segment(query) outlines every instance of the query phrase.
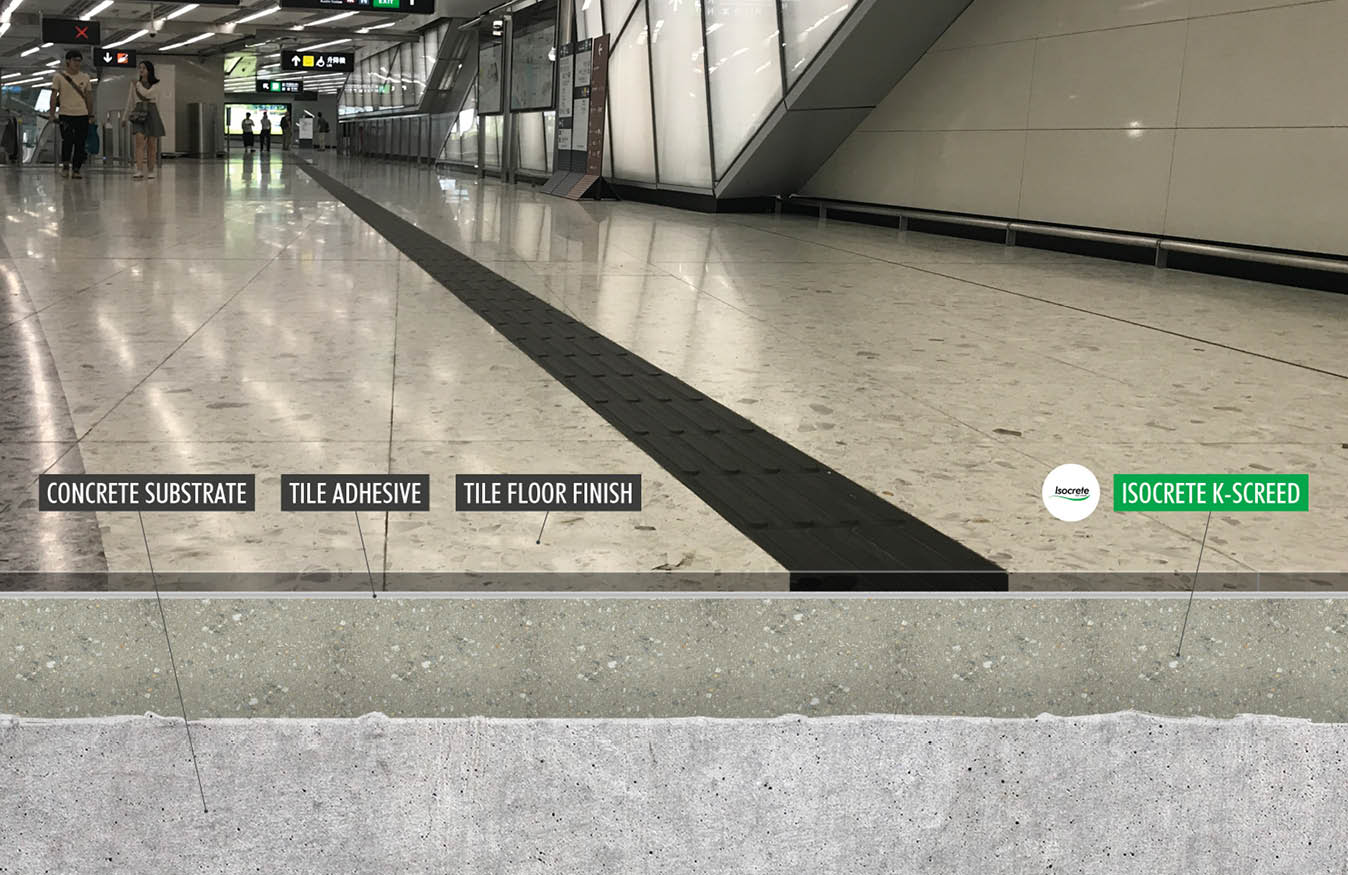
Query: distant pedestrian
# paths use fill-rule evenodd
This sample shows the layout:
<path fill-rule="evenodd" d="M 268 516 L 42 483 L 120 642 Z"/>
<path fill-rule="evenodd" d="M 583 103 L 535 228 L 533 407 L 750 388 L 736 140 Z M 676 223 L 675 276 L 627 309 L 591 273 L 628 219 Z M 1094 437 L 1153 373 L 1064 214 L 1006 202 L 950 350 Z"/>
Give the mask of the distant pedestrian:
<path fill-rule="evenodd" d="M 52 114 L 58 119 L 61 136 L 60 168 L 63 176 L 68 174 L 73 179 L 82 178 L 80 171 L 87 157 L 86 145 L 90 125 L 94 120 L 94 104 L 92 86 L 88 75 L 81 72 L 82 54 L 73 48 L 66 53 L 64 67 L 55 74 L 52 83 L 54 99 Z"/>
<path fill-rule="evenodd" d="M 267 112 L 264 109 L 260 122 L 261 144 L 261 149 L 267 152 L 271 152 L 271 141 L 272 123 Z"/>
<path fill-rule="evenodd" d="M 136 168 L 132 178 L 139 179 L 144 178 L 155 179 L 160 139 L 165 133 L 165 127 L 158 107 L 159 85 L 153 62 L 143 61 L 138 64 L 138 78 L 130 84 L 123 120 L 124 125 L 129 124 L 134 137 L 135 144 L 134 148 Z"/>
<path fill-rule="evenodd" d="M 291 146 L 291 123 L 290 114 L 282 115 L 279 125 L 282 137 L 282 151 L 288 151 Z"/>
<path fill-rule="evenodd" d="M 254 124 L 250 112 L 246 112 L 245 117 L 240 125 L 242 132 L 243 144 L 245 152 L 250 152 L 254 151 Z"/>
<path fill-rule="evenodd" d="M 323 150 L 327 148 L 327 136 L 329 132 L 329 124 L 320 111 L 315 122 L 317 145 L 317 150 Z"/>

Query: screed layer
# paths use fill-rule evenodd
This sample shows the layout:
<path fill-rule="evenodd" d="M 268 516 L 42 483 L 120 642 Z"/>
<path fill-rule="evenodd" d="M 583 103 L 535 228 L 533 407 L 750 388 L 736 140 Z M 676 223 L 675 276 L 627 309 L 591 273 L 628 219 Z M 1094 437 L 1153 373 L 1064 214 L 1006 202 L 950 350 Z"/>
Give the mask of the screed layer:
<path fill-rule="evenodd" d="M 681 599 L 165 598 L 164 606 L 189 716 L 354 717 L 375 710 L 399 717 L 634 717 L 824 715 L 871 713 L 1016 716 L 1089 714 L 1129 709 L 1165 714 L 1228 717 L 1242 713 L 1271 713 L 1326 722 L 1348 722 L 1348 599 L 1196 598 L 1178 658 L 1186 598 Z M 50 718 L 180 712 L 155 600 L 132 598 L 0 599 L 0 713 Z"/>

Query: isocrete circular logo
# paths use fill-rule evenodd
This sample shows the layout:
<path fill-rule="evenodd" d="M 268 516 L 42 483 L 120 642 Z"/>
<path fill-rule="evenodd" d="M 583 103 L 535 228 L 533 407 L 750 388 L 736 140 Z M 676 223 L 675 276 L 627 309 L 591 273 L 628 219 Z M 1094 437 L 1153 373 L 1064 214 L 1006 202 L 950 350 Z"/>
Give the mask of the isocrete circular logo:
<path fill-rule="evenodd" d="M 1063 464 L 1052 470 L 1043 482 L 1042 497 L 1045 506 L 1054 517 L 1062 521 L 1074 522 L 1084 520 L 1094 512 L 1100 500 L 1100 488 L 1097 478 L 1088 468 L 1076 464 Z"/>

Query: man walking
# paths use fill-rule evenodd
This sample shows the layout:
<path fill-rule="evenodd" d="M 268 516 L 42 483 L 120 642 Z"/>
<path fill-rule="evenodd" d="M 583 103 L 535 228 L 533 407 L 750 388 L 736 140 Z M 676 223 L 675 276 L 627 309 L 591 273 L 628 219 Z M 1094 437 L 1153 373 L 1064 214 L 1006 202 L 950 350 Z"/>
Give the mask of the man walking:
<path fill-rule="evenodd" d="M 261 150 L 267 152 L 271 152 L 271 138 L 272 124 L 267 111 L 264 110 L 260 122 L 261 144 Z"/>
<path fill-rule="evenodd" d="M 290 114 L 288 113 L 280 118 L 280 127 L 282 139 L 282 147 L 283 151 L 288 151 L 291 147 L 291 123 Z"/>
<path fill-rule="evenodd" d="M 81 72 L 82 54 L 73 48 L 66 53 L 64 67 L 54 75 L 51 88 L 54 98 L 53 113 L 58 120 L 61 137 L 61 151 L 60 164 L 62 175 L 77 179 L 82 178 L 80 171 L 87 157 L 86 146 L 90 124 L 94 121 L 92 85 L 88 76 Z"/>
<path fill-rule="evenodd" d="M 327 148 L 327 135 L 329 131 L 329 124 L 321 112 L 318 112 L 315 124 L 315 131 L 317 143 L 317 150 L 323 150 Z"/>

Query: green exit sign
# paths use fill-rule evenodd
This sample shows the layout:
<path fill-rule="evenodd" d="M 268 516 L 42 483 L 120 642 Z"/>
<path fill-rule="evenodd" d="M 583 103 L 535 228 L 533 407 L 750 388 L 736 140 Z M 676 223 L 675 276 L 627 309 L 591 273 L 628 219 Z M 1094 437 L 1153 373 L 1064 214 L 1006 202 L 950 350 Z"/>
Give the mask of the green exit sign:
<path fill-rule="evenodd" d="M 379 8 L 396 9 L 400 4 L 400 0 L 372 0 L 373 8 Z"/>

